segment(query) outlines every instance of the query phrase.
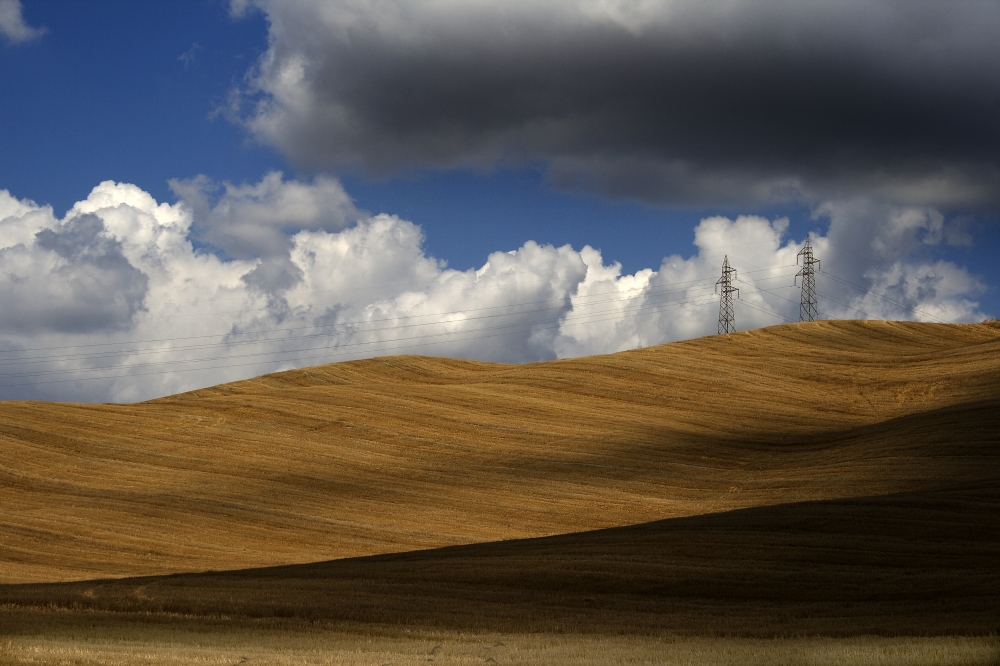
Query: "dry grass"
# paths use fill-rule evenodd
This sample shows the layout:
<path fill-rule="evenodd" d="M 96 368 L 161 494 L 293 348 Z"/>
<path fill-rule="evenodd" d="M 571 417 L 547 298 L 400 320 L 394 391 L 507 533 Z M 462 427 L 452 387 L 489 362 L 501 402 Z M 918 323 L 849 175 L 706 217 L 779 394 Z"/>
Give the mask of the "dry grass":
<path fill-rule="evenodd" d="M 481 632 L 663 635 L 826 636 L 989 634 L 1000 630 L 1000 482 L 896 495 L 762 507 L 575 534 L 262 569 L 85 582 L 0 586 L 0 602 L 14 608 L 48 608 L 230 618 L 283 618 L 345 626 L 384 625 Z"/>
<path fill-rule="evenodd" d="M 332 628 L 286 621 L 232 621 L 142 616 L 110 616 L 98 613 L 47 613 L 21 618 L 13 625 L 0 606 L 6 636 L 0 639 L 0 666 L 27 665 L 107 666 L 196 664 L 226 666 L 238 664 L 368 666 L 372 664 L 458 666 L 478 664 L 521 664 L 527 666 L 597 665 L 730 666 L 836 666 L 995 666 L 1000 655 L 1000 640 L 996 636 L 902 637 L 861 636 L 847 639 L 808 637 L 762 639 L 707 637 L 479 633 L 366 626 L 355 629 Z"/>
<path fill-rule="evenodd" d="M 417 357 L 392 357 L 287 372 L 136 405 L 0 404 L 0 664 L 11 663 L 318 663 L 581 663 L 992 664 L 1000 659 L 1000 330 L 993 326 L 817 321 L 598 357 L 516 367 Z"/>
<path fill-rule="evenodd" d="M 588 530 L 785 502 L 874 495 L 927 488 L 958 479 L 977 478 L 996 470 L 996 448 L 948 431 L 946 419 L 925 427 L 914 438 L 879 435 L 878 425 L 900 417 L 1000 397 L 1000 336 L 994 327 L 879 322 L 820 322 L 714 337 L 600 357 L 518 366 L 415 357 L 393 357 L 303 369 L 136 405 L 88 405 L 0 402 L 0 582 L 12 583 L 266 566 Z"/>

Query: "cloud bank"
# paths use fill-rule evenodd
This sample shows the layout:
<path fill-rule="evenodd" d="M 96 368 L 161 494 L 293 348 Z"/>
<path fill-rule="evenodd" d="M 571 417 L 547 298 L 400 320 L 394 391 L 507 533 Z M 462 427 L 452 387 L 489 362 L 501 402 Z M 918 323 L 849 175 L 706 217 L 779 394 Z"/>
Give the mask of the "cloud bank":
<path fill-rule="evenodd" d="M 626 275 L 595 248 L 554 247 L 526 241 L 521 247 L 496 251 L 477 270 L 457 271 L 425 252 L 421 228 L 393 215 L 368 216 L 356 211 L 336 180 L 295 181 L 274 173 L 255 184 L 215 184 L 203 178 L 174 183 L 178 203 L 161 203 L 135 185 L 105 181 L 58 220 L 50 208 L 0 192 L 0 399 L 31 398 L 89 401 L 135 401 L 283 369 L 384 354 L 414 353 L 517 362 L 608 352 L 716 333 L 719 300 L 714 290 L 724 255 L 738 269 L 741 300 L 735 305 L 740 330 L 798 319 L 798 290 L 792 286 L 797 253 L 805 240 L 787 238 L 787 219 L 705 217 L 694 230 L 694 255 L 665 257 L 660 265 Z M 811 239 L 825 270 L 816 279 L 824 318 L 891 318 L 974 322 L 984 317 L 975 299 L 984 287 L 962 267 L 932 258 L 935 247 L 970 241 L 935 208 L 888 205 L 861 198 L 815 208 L 828 231 Z"/>
<path fill-rule="evenodd" d="M 997 203 L 1000 193 L 1000 4 L 990 0 L 944 3 L 927 0 L 847 0 L 836 2 L 773 0 L 706 2 L 699 0 L 510 0 L 500 3 L 487 0 L 337 0 L 241 0 L 230 5 L 237 16 L 257 7 L 269 19 L 269 47 L 247 85 L 233 95 L 233 114 L 257 136 L 305 167 L 384 174 L 420 167 L 490 166 L 541 160 L 556 184 L 660 203 L 743 206 L 799 198 L 814 201 L 867 197 L 911 206 L 974 207 Z"/>

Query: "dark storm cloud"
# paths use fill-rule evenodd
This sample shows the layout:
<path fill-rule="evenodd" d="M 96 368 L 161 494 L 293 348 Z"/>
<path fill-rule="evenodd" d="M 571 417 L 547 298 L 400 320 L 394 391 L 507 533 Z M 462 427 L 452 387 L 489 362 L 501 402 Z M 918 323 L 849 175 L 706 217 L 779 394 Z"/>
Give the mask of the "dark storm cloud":
<path fill-rule="evenodd" d="M 271 24 L 271 44 L 249 93 L 257 92 L 256 107 L 245 120 L 253 131 L 303 165 L 384 173 L 419 166 L 490 165 L 543 159 L 558 184 L 648 200 L 687 204 L 752 203 L 790 198 L 871 195 L 904 202 L 940 205 L 975 205 L 997 200 L 1000 180 L 1000 2 L 848 2 L 754 1 L 729 3 L 592 1 L 535 3 L 306 1 L 287 3 L 259 1 Z"/>

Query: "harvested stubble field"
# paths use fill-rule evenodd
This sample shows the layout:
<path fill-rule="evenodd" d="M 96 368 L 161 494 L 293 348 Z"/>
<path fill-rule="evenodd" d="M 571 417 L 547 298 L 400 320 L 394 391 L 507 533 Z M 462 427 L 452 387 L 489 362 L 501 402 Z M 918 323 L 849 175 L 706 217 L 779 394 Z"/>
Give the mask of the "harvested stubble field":
<path fill-rule="evenodd" d="M 143 648 L 149 663 L 252 661 L 321 663 L 424 662 L 581 663 L 580 645 L 618 646 L 592 663 L 700 663 L 677 646 L 706 656 L 704 663 L 754 663 L 752 654 L 786 654 L 783 663 L 993 663 L 998 658 L 1000 617 L 1000 329 L 993 326 L 868 322 L 818 322 L 719 336 L 604 356 L 516 366 L 416 357 L 379 358 L 286 372 L 135 405 L 0 404 L 0 654 L 16 663 L 137 661 Z M 500 632 L 525 649 L 513 656 L 481 652 Z M 276 643 L 245 641 L 256 653 L 227 652 L 235 636 L 267 636 L 278 625 Z M 126 656 L 111 635 L 154 636 Z M 450 656 L 422 652 L 430 640 L 454 648 Z M 308 654 L 280 647 L 295 635 Z M 844 637 L 824 651 L 819 636 Z M 83 637 L 106 647 L 81 651 Z M 209 652 L 177 656 L 204 643 Z"/>

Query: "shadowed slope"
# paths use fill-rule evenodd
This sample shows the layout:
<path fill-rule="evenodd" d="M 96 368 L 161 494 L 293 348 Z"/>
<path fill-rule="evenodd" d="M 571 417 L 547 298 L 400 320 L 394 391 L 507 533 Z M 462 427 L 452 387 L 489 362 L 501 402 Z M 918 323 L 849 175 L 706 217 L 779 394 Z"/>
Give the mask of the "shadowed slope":
<path fill-rule="evenodd" d="M 40 581 L 275 565 L 570 532 L 786 502 L 874 495 L 930 488 L 997 470 L 997 430 L 990 409 L 956 427 L 947 411 L 909 422 L 892 419 L 1000 397 L 1000 331 L 986 326 L 859 322 L 817 322 L 714 337 L 599 357 L 514 366 L 417 357 L 390 357 L 291 371 L 135 405 L 0 404 L 0 582 Z"/>
<path fill-rule="evenodd" d="M 991 634 L 1000 628 L 1000 481 L 928 491 L 763 507 L 567 535 L 265 569 L 75 583 L 0 586 L 0 614 L 15 620 L 33 607 L 108 610 L 118 613 L 178 613 L 190 616 L 284 618 L 333 623 L 332 627 L 357 625 L 505 632 L 738 634 L 745 636 L 887 634 Z M 115 623 L 116 618 L 92 614 L 89 623 Z M 971 414 L 956 410 L 959 421 Z"/>

